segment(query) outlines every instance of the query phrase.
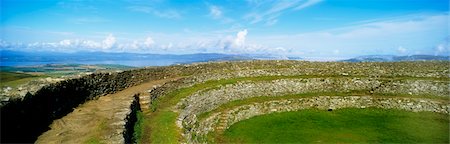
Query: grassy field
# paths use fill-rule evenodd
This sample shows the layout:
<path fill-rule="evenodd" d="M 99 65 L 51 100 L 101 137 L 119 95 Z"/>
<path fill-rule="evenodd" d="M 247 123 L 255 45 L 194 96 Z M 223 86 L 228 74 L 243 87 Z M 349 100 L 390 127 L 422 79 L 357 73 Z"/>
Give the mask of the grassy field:
<path fill-rule="evenodd" d="M 92 65 L 70 64 L 46 64 L 48 65 L 32 66 L 18 66 L 14 67 L 8 66 L 0 66 L 0 88 L 9 86 L 13 88 L 39 78 L 47 78 L 45 77 L 59 78 L 63 76 L 75 75 L 84 72 L 108 71 L 124 70 L 133 69 L 134 67 L 125 66 L 119 65 L 110 65 L 106 64 Z"/>
<path fill-rule="evenodd" d="M 0 72 L 0 81 L 3 82 L 8 82 L 17 80 L 27 78 L 36 77 L 36 76 L 29 74 L 22 73 L 6 72 Z"/>
<path fill-rule="evenodd" d="M 410 112 L 398 110 L 388 110 L 372 108 L 366 109 L 348 108 L 332 111 L 328 111 L 312 109 L 293 112 L 287 112 L 270 114 L 256 117 L 236 123 L 224 132 L 223 135 L 218 134 L 216 137 L 216 142 L 233 143 L 449 143 L 449 120 L 448 115 L 429 112 Z"/>
<path fill-rule="evenodd" d="M 0 72 L 0 87 L 3 87 L 8 86 L 13 87 L 17 86 L 21 84 L 23 84 L 31 80 L 36 79 L 44 76 L 42 75 L 33 75 L 24 73 L 6 72 Z"/>

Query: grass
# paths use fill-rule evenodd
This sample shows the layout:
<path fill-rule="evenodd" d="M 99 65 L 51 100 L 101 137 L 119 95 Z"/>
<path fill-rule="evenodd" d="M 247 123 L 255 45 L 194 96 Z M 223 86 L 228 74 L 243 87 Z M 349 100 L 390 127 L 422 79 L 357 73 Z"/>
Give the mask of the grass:
<path fill-rule="evenodd" d="M 175 124 L 176 118 L 178 115 L 177 113 L 170 111 L 164 111 L 160 113 L 151 116 L 149 120 L 150 122 L 155 123 L 150 125 L 150 129 L 152 133 L 150 136 L 151 143 L 159 143 L 170 144 L 179 143 L 180 136 L 180 132 L 179 132 L 177 127 Z"/>
<path fill-rule="evenodd" d="M 29 67 L 20 67 L 0 66 L 0 87 L 16 87 L 20 85 L 30 81 L 38 78 L 53 77 L 59 77 L 63 76 L 79 74 L 82 72 L 93 72 L 98 70 L 103 71 L 126 70 L 134 68 L 134 67 L 125 66 L 119 65 L 112 65 L 106 64 L 92 65 L 70 64 L 50 64 L 48 65 L 37 66 Z M 69 69 L 59 70 L 56 68 L 67 68 Z M 90 68 L 86 68 L 89 66 Z M 23 71 L 19 72 L 16 71 Z"/>
<path fill-rule="evenodd" d="M 90 144 L 102 144 L 104 143 L 100 141 L 101 137 L 100 138 L 101 133 L 103 133 L 108 130 L 107 120 L 105 119 L 103 119 L 99 121 L 98 120 L 96 128 L 95 133 L 94 133 L 83 143 Z"/>
<path fill-rule="evenodd" d="M 92 137 L 83 143 L 88 144 L 102 144 L 99 139 L 95 138 L 96 137 Z"/>
<path fill-rule="evenodd" d="M 144 123 L 144 115 L 141 111 L 137 111 L 136 114 L 137 120 L 134 126 L 133 140 L 131 140 L 137 143 L 141 143 L 142 133 L 142 132 L 144 129 L 143 125 Z"/>
<path fill-rule="evenodd" d="M 6 82 L 13 81 L 26 78 L 35 77 L 35 76 L 28 74 L 22 73 L 6 72 L 0 72 L 0 81 L 2 82 Z"/>
<path fill-rule="evenodd" d="M 38 75 L 40 76 L 28 74 L 23 73 L 5 72 L 0 72 L 0 87 L 8 87 L 6 86 L 12 87 L 16 87 L 27 82 L 38 78 L 42 78 L 44 76 L 42 75 Z"/>
<path fill-rule="evenodd" d="M 275 113 L 256 117 L 236 123 L 224 132 L 223 135 L 218 134 L 215 136 L 216 142 L 225 143 L 449 143 L 449 120 L 448 115 L 429 112 L 411 112 L 399 110 L 390 110 L 371 108 L 365 109 L 347 108 L 332 111 L 330 112 L 322 110 L 312 109 L 291 112 Z"/>
<path fill-rule="evenodd" d="M 198 91 L 217 88 L 222 85 L 232 84 L 236 83 L 240 81 L 267 81 L 279 79 L 314 78 L 322 78 L 326 77 L 337 78 L 342 78 L 347 76 L 325 76 L 303 75 L 299 75 L 295 76 L 270 76 L 248 77 L 232 78 L 230 79 L 214 80 L 207 81 L 203 83 L 196 84 L 190 87 L 183 88 L 175 90 L 153 102 L 151 106 L 152 111 L 145 114 L 143 125 L 144 129 L 142 136 L 140 141 L 144 143 L 178 143 L 182 142 L 181 137 L 180 129 L 175 124 L 178 114 L 172 110 L 172 107 L 178 103 L 182 99 L 188 96 L 193 94 Z M 395 78 L 377 78 L 383 80 L 398 80 L 415 79 L 413 80 L 421 79 L 425 80 L 446 81 L 449 79 L 445 78 L 424 78 L 410 77 L 399 77 Z M 351 92 L 347 93 L 333 93 L 328 95 L 342 94 L 340 95 L 365 95 L 368 93 L 356 92 Z M 307 95 L 311 96 L 328 94 L 326 93 L 308 93 L 306 94 L 299 94 L 302 95 Z M 234 105 L 245 102 L 246 100 L 241 101 L 243 102 L 235 102 Z M 290 97 L 298 97 L 299 95 L 291 95 Z M 204 115 L 200 115 L 200 117 L 204 117 Z M 264 98 L 260 99 L 264 101 Z"/>

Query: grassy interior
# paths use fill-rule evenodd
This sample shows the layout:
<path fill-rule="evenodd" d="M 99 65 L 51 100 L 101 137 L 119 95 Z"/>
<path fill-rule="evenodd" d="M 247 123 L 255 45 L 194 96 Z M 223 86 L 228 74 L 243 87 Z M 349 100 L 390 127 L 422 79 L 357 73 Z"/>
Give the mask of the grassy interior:
<path fill-rule="evenodd" d="M 241 121 L 233 125 L 222 134 L 215 135 L 216 142 L 227 143 L 326 143 L 419 143 L 449 143 L 449 120 L 448 115 L 429 112 L 411 112 L 399 110 L 390 110 L 371 108 L 365 109 L 348 108 L 331 111 L 312 109 L 290 112 L 277 113 L 259 116 L 247 120 Z"/>

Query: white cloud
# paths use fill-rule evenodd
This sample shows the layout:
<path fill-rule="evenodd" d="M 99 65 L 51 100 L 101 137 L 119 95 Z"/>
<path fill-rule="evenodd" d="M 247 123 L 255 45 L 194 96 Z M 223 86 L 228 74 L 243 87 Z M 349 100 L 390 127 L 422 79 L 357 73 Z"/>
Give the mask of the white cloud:
<path fill-rule="evenodd" d="M 218 6 L 216 6 L 212 5 L 211 7 L 210 5 L 210 16 L 216 19 L 218 19 L 222 17 L 222 12 Z"/>
<path fill-rule="evenodd" d="M 288 10 L 298 11 L 308 7 L 310 7 L 321 2 L 323 0 L 305 0 L 307 1 L 299 0 L 289 0 L 285 1 L 282 0 L 278 1 L 267 1 L 263 2 L 255 1 L 250 1 L 249 4 L 256 8 L 255 9 L 255 10 L 245 15 L 245 18 L 250 21 L 251 24 L 262 22 L 260 21 L 265 22 L 266 25 L 275 25 L 278 20 L 277 18 L 287 11 Z"/>
<path fill-rule="evenodd" d="M 10 44 L 10 47 L 19 48 L 26 47 L 24 48 L 36 50 L 37 49 L 41 50 L 56 51 L 76 51 L 83 50 L 94 51 L 98 50 L 107 51 L 113 51 L 116 46 L 116 38 L 111 34 L 109 34 L 105 39 L 100 42 L 91 40 L 75 39 L 65 39 L 58 42 L 37 42 L 26 44 L 17 43 L 13 44 Z M 0 47 L 4 48 L 3 46 Z"/>
<path fill-rule="evenodd" d="M 102 41 L 102 45 L 101 48 L 105 49 L 109 49 L 113 47 L 116 42 L 116 38 L 111 34 L 109 34 L 106 38 L 106 39 Z"/>
<path fill-rule="evenodd" d="M 144 44 L 146 47 L 150 47 L 154 45 L 152 44 L 155 44 L 155 40 L 154 42 L 153 38 L 149 37 L 147 37 L 144 43 Z"/>
<path fill-rule="evenodd" d="M 263 54 L 280 55 L 284 55 L 289 51 L 287 48 L 283 47 L 271 47 L 253 43 L 247 42 L 248 31 L 249 30 L 245 29 L 237 32 L 238 33 L 234 36 L 227 36 L 221 39 L 214 43 L 202 43 L 203 47 L 207 44 L 207 47 L 211 47 L 220 48 L 219 51 L 221 51 L 225 53 L 240 54 Z"/>
<path fill-rule="evenodd" d="M 267 26 L 271 26 L 277 23 L 278 21 L 278 19 L 269 19 L 266 23 Z"/>
<path fill-rule="evenodd" d="M 71 18 L 67 20 L 70 22 L 76 24 L 85 24 L 100 23 L 104 23 L 110 21 L 104 18 L 98 17 L 81 17 L 79 18 Z"/>
<path fill-rule="evenodd" d="M 247 29 L 245 29 L 243 30 L 238 32 L 236 36 L 236 40 L 235 38 L 234 44 L 238 47 L 240 47 L 244 45 L 245 44 L 245 40 L 248 32 Z"/>
<path fill-rule="evenodd" d="M 89 40 L 82 40 L 80 43 L 83 49 L 84 48 L 99 49 L 101 46 L 101 44 L 97 42 Z"/>
<path fill-rule="evenodd" d="M 178 11 L 171 9 L 167 10 L 161 11 L 154 11 L 153 14 L 159 17 L 171 19 L 177 19 L 181 18 L 181 14 Z"/>
<path fill-rule="evenodd" d="M 399 46 L 397 50 L 400 54 L 405 54 L 407 51 L 407 49 L 401 46 Z"/>
<path fill-rule="evenodd" d="M 59 42 L 59 45 L 66 47 L 71 45 L 71 40 L 63 40 Z"/>
<path fill-rule="evenodd" d="M 158 17 L 172 19 L 177 19 L 181 18 L 181 14 L 176 10 L 172 9 L 160 10 L 158 10 L 154 8 L 146 6 L 131 6 L 126 8 L 128 9 L 128 10 L 136 12 L 140 12 L 144 13 L 151 14 Z"/>
<path fill-rule="evenodd" d="M 434 49 L 435 51 L 434 55 L 450 55 L 450 47 L 449 43 L 450 37 L 449 35 L 444 41 L 437 45 L 436 45 Z"/>
<path fill-rule="evenodd" d="M 338 53 L 339 55 L 340 51 L 336 49 L 337 50 L 333 50 L 333 54 L 337 55 Z"/>
<path fill-rule="evenodd" d="M 306 2 L 300 5 L 293 9 L 295 10 L 299 10 L 304 9 L 308 7 L 312 6 L 319 3 L 323 1 L 324 0 L 307 0 Z"/>
<path fill-rule="evenodd" d="M 5 41 L 2 39 L 0 39 L 0 48 L 8 48 L 12 45 L 6 41 Z"/>
<path fill-rule="evenodd" d="M 208 3 L 209 14 L 207 15 L 213 19 L 218 20 L 224 23 L 230 23 L 235 21 L 234 19 L 227 17 L 224 15 L 224 11 L 223 8 L 220 7 L 215 5 L 209 5 Z"/>

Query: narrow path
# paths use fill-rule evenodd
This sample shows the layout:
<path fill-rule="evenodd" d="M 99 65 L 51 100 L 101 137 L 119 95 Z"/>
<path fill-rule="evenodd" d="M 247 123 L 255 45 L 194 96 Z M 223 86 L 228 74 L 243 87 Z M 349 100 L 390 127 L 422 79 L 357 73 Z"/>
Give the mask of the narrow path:
<path fill-rule="evenodd" d="M 134 95 L 138 93 L 144 93 L 148 90 L 157 85 L 161 85 L 169 81 L 178 79 L 180 78 L 169 78 L 167 79 L 145 82 L 139 85 L 131 87 L 115 93 L 100 97 L 96 100 L 89 101 L 79 106 L 72 112 L 60 119 L 53 121 L 50 127 L 51 129 L 38 137 L 37 143 L 113 143 L 118 143 L 120 140 L 113 139 L 122 134 L 118 129 L 119 126 L 123 125 L 123 117 L 124 113 L 128 112 Z"/>

